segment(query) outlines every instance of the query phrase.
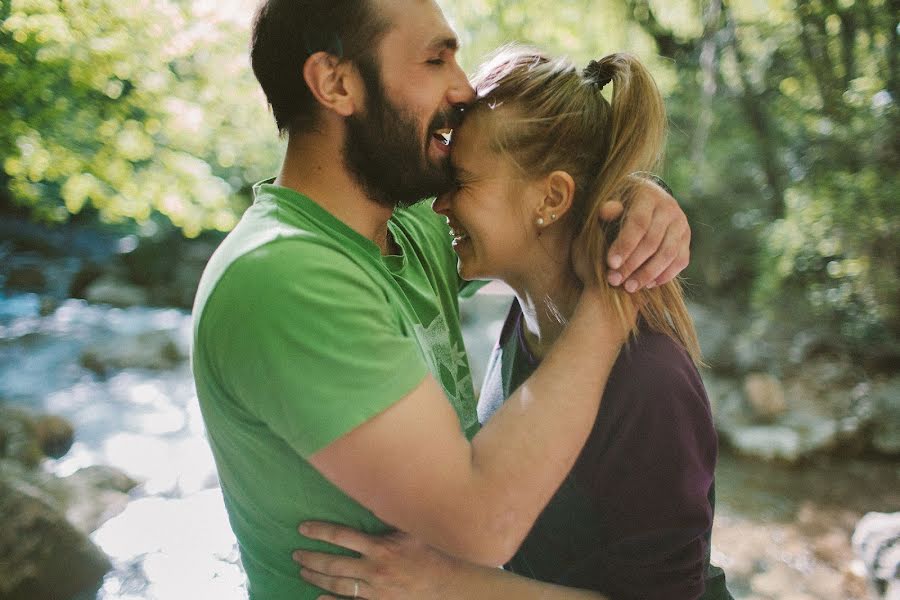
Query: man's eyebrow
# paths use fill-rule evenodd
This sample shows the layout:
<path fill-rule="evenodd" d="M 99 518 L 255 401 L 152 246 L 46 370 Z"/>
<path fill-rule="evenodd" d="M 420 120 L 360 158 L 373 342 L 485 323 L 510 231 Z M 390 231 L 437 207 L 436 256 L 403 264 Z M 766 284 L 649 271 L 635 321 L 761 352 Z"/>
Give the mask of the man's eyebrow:
<path fill-rule="evenodd" d="M 458 50 L 459 46 L 459 42 L 457 38 L 453 36 L 437 36 L 430 41 L 427 46 L 427 50 L 439 50 L 441 49 Z"/>

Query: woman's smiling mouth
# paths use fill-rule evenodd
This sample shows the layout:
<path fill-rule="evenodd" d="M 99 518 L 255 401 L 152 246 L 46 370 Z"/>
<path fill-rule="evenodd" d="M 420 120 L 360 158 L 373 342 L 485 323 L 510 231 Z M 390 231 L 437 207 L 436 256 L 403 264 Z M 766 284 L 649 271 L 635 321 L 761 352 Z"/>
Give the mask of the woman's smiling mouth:
<path fill-rule="evenodd" d="M 450 226 L 450 234 L 453 238 L 452 245 L 455 248 L 461 243 L 469 239 L 469 235 L 462 229 L 458 226 Z"/>

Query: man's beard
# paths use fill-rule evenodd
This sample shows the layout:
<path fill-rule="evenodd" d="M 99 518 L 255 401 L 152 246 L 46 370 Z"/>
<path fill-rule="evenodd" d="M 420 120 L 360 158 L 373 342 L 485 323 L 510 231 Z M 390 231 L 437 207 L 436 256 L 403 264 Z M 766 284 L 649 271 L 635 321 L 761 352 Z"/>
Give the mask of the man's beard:
<path fill-rule="evenodd" d="M 371 60 L 361 59 L 358 65 L 366 90 L 365 112 L 360 115 L 354 114 L 347 118 L 347 130 L 343 151 L 345 165 L 370 198 L 378 204 L 392 208 L 409 206 L 422 199 L 447 192 L 454 183 L 449 158 L 437 166 L 428 160 L 425 139 L 419 139 L 420 131 L 418 122 L 412 115 L 393 104 L 386 96 L 381 80 L 378 66 Z M 451 127 L 452 115 L 439 113 L 428 127 L 428 136 L 437 129 Z"/>

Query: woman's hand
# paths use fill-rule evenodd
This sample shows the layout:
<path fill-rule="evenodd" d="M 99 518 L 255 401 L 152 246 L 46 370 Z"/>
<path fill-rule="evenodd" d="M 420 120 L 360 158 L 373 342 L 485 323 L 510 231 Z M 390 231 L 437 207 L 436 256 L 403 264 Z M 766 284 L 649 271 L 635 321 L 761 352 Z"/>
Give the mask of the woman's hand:
<path fill-rule="evenodd" d="M 454 559 L 402 532 L 396 532 L 380 536 L 372 536 L 347 527 L 321 522 L 302 523 L 298 531 L 306 537 L 323 541 L 360 553 L 360 558 L 301 550 L 293 552 L 294 561 L 301 565 L 301 577 L 310 583 L 335 594 L 319 596 L 319 600 L 336 600 L 336 596 L 373 600 L 438 599 L 447 597 L 445 592 L 454 568 Z"/>

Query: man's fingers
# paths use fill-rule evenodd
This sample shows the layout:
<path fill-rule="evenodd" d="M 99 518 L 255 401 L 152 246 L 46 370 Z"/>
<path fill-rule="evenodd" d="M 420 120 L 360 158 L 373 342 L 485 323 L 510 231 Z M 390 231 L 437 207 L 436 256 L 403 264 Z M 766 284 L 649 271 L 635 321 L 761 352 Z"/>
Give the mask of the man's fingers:
<path fill-rule="evenodd" d="M 666 270 L 656 278 L 655 283 L 657 285 L 662 285 L 669 282 L 685 269 L 689 263 L 690 253 L 688 245 L 685 245 L 678 254 L 678 256 Z"/>
<path fill-rule="evenodd" d="M 600 218 L 605 221 L 612 221 L 619 218 L 622 214 L 624 210 L 624 206 L 622 202 L 617 200 L 603 202 L 600 212 Z"/>
<path fill-rule="evenodd" d="M 364 599 L 371 598 L 370 594 L 371 590 L 366 582 L 351 578 L 337 577 L 330 576 L 307 568 L 302 568 L 300 574 L 303 579 L 308 582 L 331 593 L 346 597 Z"/>
<path fill-rule="evenodd" d="M 358 579 L 365 579 L 368 575 L 364 560 L 356 558 L 317 552 L 298 550 L 292 553 L 293 560 L 303 567 L 319 573 L 335 577 L 346 577 Z"/>
<path fill-rule="evenodd" d="M 301 524 L 298 529 L 302 536 L 323 541 L 352 550 L 364 555 L 370 554 L 370 549 L 375 541 L 373 537 L 351 528 L 329 523 L 313 521 L 308 521 Z"/>
<path fill-rule="evenodd" d="M 647 234 L 654 217 L 653 202 L 642 201 L 643 197 L 639 195 L 632 204 L 631 208 L 625 217 L 619 234 L 609 249 L 607 257 L 607 263 L 611 269 L 619 270 L 625 263 L 631 259 L 632 254 Z"/>
<path fill-rule="evenodd" d="M 658 253 L 667 235 L 671 235 L 668 215 L 663 211 L 654 211 L 649 226 L 637 245 L 617 270 L 625 281 L 627 290 L 629 280 L 634 280 L 633 274 L 649 260 Z M 628 218 L 624 226 L 627 227 Z"/>
<path fill-rule="evenodd" d="M 626 291 L 631 292 L 641 288 L 663 283 L 671 278 L 661 281 L 661 277 L 675 264 L 682 250 L 687 250 L 689 246 L 689 230 L 679 231 L 676 225 L 668 228 L 659 246 L 651 257 L 634 271 L 627 279 L 625 286 Z M 675 274 L 685 267 L 686 263 L 678 269 Z"/>

